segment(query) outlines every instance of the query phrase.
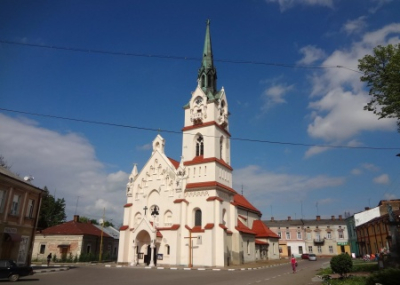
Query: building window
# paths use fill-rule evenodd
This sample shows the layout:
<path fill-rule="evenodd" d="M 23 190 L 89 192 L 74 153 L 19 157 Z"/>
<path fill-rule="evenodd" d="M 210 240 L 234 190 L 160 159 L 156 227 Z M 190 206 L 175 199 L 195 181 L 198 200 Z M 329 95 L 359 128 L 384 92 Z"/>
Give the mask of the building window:
<path fill-rule="evenodd" d="M 31 199 L 29 199 L 28 204 L 27 213 L 27 217 L 29 218 L 33 218 L 34 207 L 34 203 L 35 201 Z"/>
<path fill-rule="evenodd" d="M 18 213 L 19 208 L 20 196 L 18 195 L 14 195 L 12 204 L 11 209 L 11 215 L 17 215 Z"/>
<path fill-rule="evenodd" d="M 0 213 L 3 213 L 5 200 L 5 192 L 4 190 L 0 190 Z"/>
<path fill-rule="evenodd" d="M 44 254 L 45 253 L 46 245 L 45 244 L 41 244 L 40 247 L 40 254 Z"/>
<path fill-rule="evenodd" d="M 170 255 L 170 246 L 168 245 L 166 245 L 166 249 L 167 255 Z"/>
<path fill-rule="evenodd" d="M 281 239 L 282 237 L 282 235 L 280 231 L 278 233 L 279 238 Z"/>
<path fill-rule="evenodd" d="M 341 230 L 339 233 L 339 239 L 343 239 L 344 237 L 343 233 Z"/>
<path fill-rule="evenodd" d="M 290 232 L 286 232 L 286 239 L 289 240 L 290 238 Z"/>
<path fill-rule="evenodd" d="M 318 253 L 322 253 L 322 247 L 321 246 L 317 246 L 317 249 Z"/>
<path fill-rule="evenodd" d="M 297 239 L 301 240 L 302 239 L 302 235 L 300 231 L 298 231 L 297 234 Z"/>
<path fill-rule="evenodd" d="M 199 156 L 204 154 L 204 143 L 203 136 L 199 135 L 196 141 L 196 156 Z"/>
<path fill-rule="evenodd" d="M 197 209 L 195 212 L 195 226 L 200 226 L 201 228 L 202 222 L 202 213 L 200 209 Z"/>
<path fill-rule="evenodd" d="M 307 240 L 311 240 L 311 233 L 309 232 L 307 232 L 306 236 Z"/>
<path fill-rule="evenodd" d="M 247 254 L 250 255 L 250 243 L 248 239 L 247 242 Z"/>
<path fill-rule="evenodd" d="M 86 252 L 87 254 L 91 253 L 91 246 L 89 243 L 86 248 Z"/>
<path fill-rule="evenodd" d="M 298 249 L 299 250 L 299 254 L 303 254 L 303 250 L 302 246 L 299 246 Z"/>
<path fill-rule="evenodd" d="M 313 253 L 313 251 L 312 246 L 308 246 L 308 251 L 309 253 Z"/>
<path fill-rule="evenodd" d="M 223 154 L 222 156 L 223 152 L 223 138 L 221 135 L 220 142 L 220 159 L 223 159 Z"/>
<path fill-rule="evenodd" d="M 329 246 L 329 253 L 333 253 L 333 246 Z"/>
<path fill-rule="evenodd" d="M 328 232 L 327 235 L 327 239 L 331 239 L 332 238 L 331 233 L 332 232 Z"/>

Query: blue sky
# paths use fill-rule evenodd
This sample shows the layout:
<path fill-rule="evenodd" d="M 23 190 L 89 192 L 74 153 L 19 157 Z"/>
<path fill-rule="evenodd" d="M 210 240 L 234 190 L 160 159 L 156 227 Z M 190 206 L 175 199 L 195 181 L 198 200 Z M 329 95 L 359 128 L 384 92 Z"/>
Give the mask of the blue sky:
<path fill-rule="evenodd" d="M 56 197 L 66 199 L 68 220 L 76 213 L 98 220 L 106 207 L 106 218 L 121 224 L 127 178 L 135 162 L 140 170 L 151 154 L 150 144 L 158 132 L 153 131 L 85 123 L 11 112 L 3 109 L 138 127 L 174 131 L 179 133 L 159 132 L 166 140 L 166 152 L 169 157 L 180 160 L 184 113 L 182 109 L 196 87 L 197 71 L 200 66 L 207 18 L 211 18 L 211 32 L 215 64 L 218 72 L 218 88 L 224 87 L 228 98 L 232 139 L 231 157 L 234 170 L 234 188 L 245 195 L 263 214 L 263 219 L 279 219 L 339 215 L 361 211 L 367 206 L 375 207 L 381 199 L 400 198 L 400 158 L 395 156 L 400 150 L 400 135 L 396 130 L 395 119 L 379 119 L 362 108 L 369 99 L 365 84 L 361 83 L 357 71 L 357 60 L 372 51 L 377 44 L 400 43 L 399 1 L 381 0 L 281 0 L 213 1 L 8 1 L 0 0 L 0 151 L 17 174 L 35 176 L 33 184 L 39 187 L 47 186 Z M 323 145 L 332 145 L 399 149 L 385 150 L 319 147 Z M 279 142 L 275 143 L 241 141 L 237 138 Z M 293 145 L 280 143 L 306 144 L 310 146 Z M 152 56 L 122 55 L 126 53 Z M 105 52 L 83 52 L 89 50 Z M 326 68 L 304 68 L 313 66 Z"/>

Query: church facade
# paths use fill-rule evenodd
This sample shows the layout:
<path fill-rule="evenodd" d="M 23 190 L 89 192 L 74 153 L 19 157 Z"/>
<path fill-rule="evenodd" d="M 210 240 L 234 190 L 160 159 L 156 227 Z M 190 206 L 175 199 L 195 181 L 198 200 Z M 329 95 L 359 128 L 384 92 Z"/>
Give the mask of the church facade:
<path fill-rule="evenodd" d="M 135 164 L 130 175 L 126 190 L 127 202 L 124 206 L 124 217 L 120 235 L 118 262 L 134 266 L 141 265 L 228 266 L 232 264 L 240 264 L 261 259 L 272 259 L 279 258 L 279 237 L 265 226 L 260 219 L 262 214 L 243 196 L 232 188 L 232 170 L 231 163 L 228 101 L 224 88 L 217 90 L 217 72 L 214 66 L 210 32 L 210 24 L 208 20 L 201 66 L 198 72 L 197 85 L 184 109 L 184 123 L 182 141 L 182 155 L 179 161 L 169 158 L 165 152 L 165 139 L 158 134 L 152 142 L 152 154 L 140 172 Z"/>

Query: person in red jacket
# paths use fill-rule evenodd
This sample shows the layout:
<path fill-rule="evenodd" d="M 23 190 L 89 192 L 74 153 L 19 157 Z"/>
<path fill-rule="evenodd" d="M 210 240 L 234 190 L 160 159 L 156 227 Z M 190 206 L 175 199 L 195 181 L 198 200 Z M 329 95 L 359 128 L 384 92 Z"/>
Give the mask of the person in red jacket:
<path fill-rule="evenodd" d="M 296 273 L 296 263 L 297 263 L 295 258 L 293 254 L 292 255 L 291 261 L 291 265 L 292 267 L 293 273 Z"/>

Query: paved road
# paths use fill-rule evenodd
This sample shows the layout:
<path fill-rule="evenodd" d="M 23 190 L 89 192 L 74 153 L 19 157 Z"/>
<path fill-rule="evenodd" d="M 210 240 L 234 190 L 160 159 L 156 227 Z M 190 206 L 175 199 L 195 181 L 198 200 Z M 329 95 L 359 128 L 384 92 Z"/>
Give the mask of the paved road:
<path fill-rule="evenodd" d="M 295 285 L 307 285 L 309 284 L 318 285 L 322 282 L 313 282 L 312 279 L 316 274 L 318 269 L 322 267 L 322 264 L 328 262 L 328 259 L 322 259 L 315 262 L 303 261 L 299 263 L 298 272 L 293 275 L 289 264 L 282 265 L 274 267 L 251 270 L 238 270 L 234 271 L 222 270 L 218 271 L 214 270 L 185 270 L 182 268 L 177 270 L 169 269 L 152 269 L 125 267 L 105 267 L 101 265 L 89 266 L 82 266 L 65 271 L 40 273 L 28 278 L 21 278 L 18 284 L 63 285 L 79 284 L 86 285 L 148 285 L 152 284 L 175 285 L 181 285 L 185 284 L 198 285 L 208 284 L 215 285 L 251 285 L 264 284 Z"/>

